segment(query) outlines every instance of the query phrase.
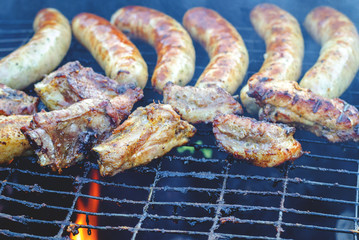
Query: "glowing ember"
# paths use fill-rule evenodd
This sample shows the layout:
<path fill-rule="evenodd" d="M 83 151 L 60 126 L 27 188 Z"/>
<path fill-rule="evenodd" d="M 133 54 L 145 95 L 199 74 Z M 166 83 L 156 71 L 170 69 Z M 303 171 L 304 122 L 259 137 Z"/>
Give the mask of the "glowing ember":
<path fill-rule="evenodd" d="M 84 228 L 80 228 L 78 229 L 79 233 L 75 235 L 71 234 L 70 238 L 74 240 L 97 240 L 98 238 L 97 234 L 97 230 L 90 229 Z M 99 200 L 92 199 L 88 199 L 87 204 L 85 204 L 84 199 L 80 198 L 79 197 L 76 207 L 78 210 L 90 212 L 98 212 Z M 88 224 L 93 226 L 97 226 L 97 216 L 89 215 L 86 218 L 86 214 L 77 214 L 77 218 L 75 222 L 77 224 L 82 225 L 86 225 Z M 90 183 L 90 186 L 89 195 L 94 196 L 99 196 L 100 194 L 100 185 L 96 183 Z M 99 179 L 99 175 L 98 171 L 94 170 L 92 170 L 91 175 L 91 179 L 97 180 Z"/>

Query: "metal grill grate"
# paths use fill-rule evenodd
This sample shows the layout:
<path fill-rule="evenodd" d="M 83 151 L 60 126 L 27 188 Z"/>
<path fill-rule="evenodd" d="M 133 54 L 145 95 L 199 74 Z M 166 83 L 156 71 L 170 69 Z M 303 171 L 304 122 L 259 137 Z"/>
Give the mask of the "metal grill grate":
<path fill-rule="evenodd" d="M 262 169 L 231 158 L 225 153 L 218 150 L 211 132 L 211 125 L 197 125 L 198 133 L 185 148 L 174 149 L 164 157 L 154 161 L 148 165 L 127 171 L 110 178 L 90 179 L 90 172 L 98 168 L 95 160 L 67 169 L 61 176 L 39 167 L 33 157 L 17 159 L 9 167 L 0 167 L 0 238 L 53 239 L 62 239 L 68 236 L 67 227 L 74 222 L 77 214 L 98 216 L 98 226 L 74 224 L 76 227 L 95 229 L 99 231 L 100 239 L 108 239 L 127 238 L 138 239 L 179 237 L 187 239 L 212 239 L 237 237 L 247 239 L 290 239 L 317 238 L 357 239 L 359 193 L 359 166 L 358 145 L 353 143 L 333 144 L 302 131 L 296 132 L 296 137 L 303 144 L 303 149 L 310 152 L 293 163 L 287 163 L 278 168 Z M 31 21 L 0 21 L 0 57 L 4 56 L 26 42 L 32 36 Z M 233 18 L 229 20 L 234 23 L 244 39 L 250 55 L 250 64 L 246 79 L 258 70 L 262 62 L 265 47 L 263 42 L 249 25 L 249 20 L 241 24 Z M 85 66 L 92 66 L 96 72 L 104 73 L 88 52 L 74 40 L 68 54 L 63 62 L 78 60 Z M 319 48 L 303 30 L 306 46 L 303 73 L 317 60 Z M 78 198 L 100 200 L 100 209 L 96 213 L 75 209 Z M 151 47 L 139 41 L 135 41 L 148 64 L 151 75 L 155 65 L 156 55 Z M 197 60 L 195 78 L 196 80 L 208 62 L 208 56 L 196 42 Z M 343 98 L 358 107 L 359 84 L 357 76 L 349 91 L 344 94 Z M 146 105 L 154 100 L 162 100 L 161 96 L 153 92 L 149 84 L 145 89 L 145 99 L 138 105 Z M 87 191 L 91 182 L 101 186 L 101 195 L 97 197 L 90 196 Z"/>

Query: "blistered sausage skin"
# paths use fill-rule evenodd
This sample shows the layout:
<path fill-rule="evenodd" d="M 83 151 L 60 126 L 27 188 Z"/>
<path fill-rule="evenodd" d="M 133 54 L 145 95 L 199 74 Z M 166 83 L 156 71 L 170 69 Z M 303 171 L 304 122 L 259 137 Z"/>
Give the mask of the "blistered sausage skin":
<path fill-rule="evenodd" d="M 141 39 L 147 42 L 154 47 L 157 53 L 157 63 L 153 73 L 151 81 L 156 90 L 161 93 L 166 83 L 171 82 L 178 85 L 184 86 L 192 79 L 195 66 L 195 53 L 191 38 L 184 28 L 177 21 L 161 12 L 149 8 L 138 6 L 128 6 L 120 9 L 111 16 L 111 23 L 121 30 L 128 33 L 133 36 Z"/>
<path fill-rule="evenodd" d="M 136 47 L 126 36 L 109 22 L 101 17 L 88 13 L 81 13 L 74 18 L 72 22 L 72 27 L 74 34 L 78 41 L 88 49 L 100 65 L 105 71 L 107 76 L 121 83 L 134 83 L 141 88 L 145 87 L 148 77 L 147 65 Z"/>
<path fill-rule="evenodd" d="M 44 75 L 49 73 L 58 66 L 68 51 L 71 41 L 71 28 L 67 19 L 56 9 L 48 8 L 39 11 L 35 18 L 33 26 L 35 33 L 28 43 L 19 48 L 4 58 L 0 62 L 0 82 L 12 88 L 19 89 L 23 89 L 33 83 L 41 79 Z"/>
<path fill-rule="evenodd" d="M 299 24 L 295 18 L 289 13 L 272 4 L 259 4 L 251 11 L 250 18 L 251 22 L 254 27 L 256 32 L 264 39 L 266 46 L 266 52 L 264 56 L 264 62 L 258 73 L 254 74 L 250 79 L 261 78 L 270 78 L 277 81 L 297 81 L 300 76 L 304 51 L 304 43 Z M 242 102 L 246 109 L 250 114 L 254 114 L 258 113 L 259 108 L 256 104 L 254 99 L 249 97 L 247 93 L 249 89 L 247 84 L 241 91 L 240 97 Z"/>
<path fill-rule="evenodd" d="M 196 87 L 205 87 L 216 86 L 221 88 L 232 94 L 234 94 L 242 82 L 248 67 L 248 53 L 245 45 L 240 35 L 232 25 L 216 12 L 212 10 L 200 7 L 189 9 L 185 14 L 183 20 L 183 25 L 194 39 L 200 42 L 201 44 L 207 51 L 211 60 L 199 78 L 196 84 Z"/>
<path fill-rule="evenodd" d="M 300 83 L 301 87 L 310 89 L 315 93 L 328 98 L 335 98 L 340 96 L 348 88 L 355 76 L 359 68 L 359 38 L 357 30 L 354 24 L 343 14 L 332 8 L 323 6 L 314 9 L 307 15 L 304 24 L 305 28 L 309 33 L 318 43 L 322 45 L 319 58 L 313 67 L 305 74 Z"/>

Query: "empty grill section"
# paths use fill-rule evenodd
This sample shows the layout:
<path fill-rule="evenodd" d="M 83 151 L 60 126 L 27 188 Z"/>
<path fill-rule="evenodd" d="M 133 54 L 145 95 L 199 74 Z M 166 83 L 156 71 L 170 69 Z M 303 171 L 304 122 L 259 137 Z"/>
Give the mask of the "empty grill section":
<path fill-rule="evenodd" d="M 217 148 L 210 125 L 200 124 L 196 135 L 186 146 L 173 149 L 169 154 L 145 166 L 129 170 L 109 178 L 92 179 L 90 173 L 98 168 L 95 159 L 65 170 L 63 174 L 59 175 L 38 166 L 35 157 L 19 158 L 9 166 L 0 167 L 0 239 L 24 238 L 29 239 L 65 239 L 68 235 L 69 225 L 73 228 L 87 228 L 98 231 L 100 239 L 132 238 L 137 239 L 184 237 L 188 239 L 209 239 L 237 237 L 247 239 L 293 239 L 318 238 L 357 239 L 359 191 L 358 169 L 359 165 L 358 145 L 354 143 L 332 144 L 303 131 L 298 131 L 295 136 L 302 143 L 303 149 L 309 152 L 293 163 L 287 163 L 277 168 L 262 169 L 233 158 Z M 0 25 L 0 57 L 4 56 L 26 42 L 33 34 L 31 21 L 9 21 L 1 20 Z M 229 19 L 236 27 L 243 38 L 249 51 L 250 61 L 246 79 L 260 68 L 265 50 L 264 43 L 254 31 L 249 22 L 248 9 L 245 22 Z M 96 72 L 104 73 L 88 51 L 74 39 L 70 49 L 63 62 L 78 60 L 85 66 L 93 67 Z M 320 47 L 303 31 L 306 47 L 303 68 L 303 73 L 310 68 L 317 58 Z M 153 48 L 138 40 L 133 40 L 140 50 L 149 67 L 149 74 L 152 74 L 156 61 L 156 55 Z M 208 62 L 208 56 L 200 44 L 194 43 L 197 56 L 195 77 L 189 85 L 194 85 L 196 80 Z M 342 97 L 347 101 L 358 106 L 359 84 L 357 76 L 352 86 Z M 100 202 L 98 212 L 76 209 L 79 198 L 86 202 L 92 198 Z M 154 92 L 149 83 L 145 89 L 145 98 L 138 105 L 144 105 L 163 98 Z M 76 215 L 98 216 L 98 224 L 75 225 Z M 89 195 L 89 188 L 92 183 L 100 185 L 100 196 L 96 197 Z"/>

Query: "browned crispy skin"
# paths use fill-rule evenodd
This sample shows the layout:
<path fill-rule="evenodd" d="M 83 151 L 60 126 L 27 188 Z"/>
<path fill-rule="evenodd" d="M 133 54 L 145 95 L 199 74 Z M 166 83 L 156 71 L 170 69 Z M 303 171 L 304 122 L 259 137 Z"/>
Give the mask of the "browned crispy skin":
<path fill-rule="evenodd" d="M 269 79 L 262 79 L 262 81 L 254 81 L 249 83 L 250 90 L 248 95 L 256 99 L 257 103 L 263 108 L 260 112 L 260 118 L 276 122 L 282 122 L 292 124 L 306 129 L 312 132 L 318 136 L 326 137 L 330 142 L 339 142 L 351 140 L 355 141 L 359 141 L 359 114 L 358 109 L 342 100 L 337 98 L 333 99 L 324 98 L 314 93 L 307 89 L 302 88 L 295 82 L 280 82 Z"/>
<path fill-rule="evenodd" d="M 63 109 L 73 104 L 82 100 L 91 98 L 102 99 L 109 99 L 125 93 L 126 91 L 133 92 L 137 92 L 137 94 L 142 94 L 142 90 L 138 88 L 136 89 L 134 84 L 121 84 L 113 80 L 95 72 L 90 68 L 84 68 L 77 60 L 66 64 L 46 77 L 39 83 L 35 84 L 35 90 L 49 110 L 54 110 Z"/>
<path fill-rule="evenodd" d="M 0 84 L 0 115 L 31 115 L 37 112 L 37 106 L 40 100 L 36 97 L 32 97 L 21 91 L 10 88 L 3 84 Z"/>
<path fill-rule="evenodd" d="M 215 117 L 220 114 L 242 114 L 243 112 L 241 105 L 227 92 L 221 88 L 215 87 L 200 88 L 189 86 L 182 87 L 171 83 L 167 83 L 164 89 L 164 103 L 170 104 L 181 116 L 183 119 L 192 123 L 207 122 L 205 123 L 212 122 Z"/>
<path fill-rule="evenodd" d="M 164 104 L 152 104 L 145 107 L 140 107 L 133 112 L 126 121 L 121 124 L 118 128 L 114 130 L 113 135 L 102 143 L 92 149 L 99 154 L 99 165 L 101 176 L 112 176 L 127 169 L 150 162 L 151 160 L 162 156 L 168 152 L 173 148 L 184 144 L 188 142 L 190 137 L 194 135 L 196 131 L 195 127 L 185 121 L 181 120 L 179 115 L 174 111 L 170 105 Z"/>
<path fill-rule="evenodd" d="M 73 18 L 72 25 L 73 32 L 78 41 L 82 43 L 91 53 L 105 71 L 107 76 L 121 83 L 135 83 L 138 87 L 144 88 L 148 78 L 147 65 L 135 45 L 119 30 L 106 20 L 93 14 L 87 13 L 82 13 Z"/>
<path fill-rule="evenodd" d="M 21 156 L 31 151 L 30 145 L 20 130 L 21 127 L 25 126 L 29 126 L 33 116 L 27 115 L 13 115 L 11 116 L 0 116 L 0 164 L 7 164 L 11 163 L 15 156 L 16 157 Z"/>
<path fill-rule="evenodd" d="M 50 166 L 53 171 L 61 172 L 63 168 L 68 167 L 85 158 L 90 150 L 95 144 L 109 136 L 112 130 L 116 128 L 124 118 L 128 116 L 135 102 L 142 97 L 138 95 L 129 97 L 125 94 L 117 97 L 111 100 L 89 99 L 76 103 L 65 109 L 48 112 L 43 112 L 35 114 L 31 122 L 30 126 L 21 128 L 22 131 L 30 142 L 39 158 L 39 162 L 41 166 Z"/>
<path fill-rule="evenodd" d="M 255 119 L 233 115 L 221 115 L 216 117 L 213 123 L 213 131 L 219 146 L 223 148 L 228 152 L 232 154 L 237 158 L 246 160 L 257 166 L 264 167 L 271 167 L 279 165 L 288 160 L 294 160 L 298 158 L 302 155 L 302 149 L 300 143 L 293 138 L 295 128 L 287 126 L 283 124 L 275 124 L 266 122 L 256 121 Z"/>
<path fill-rule="evenodd" d="M 297 21 L 291 14 L 272 4 L 263 3 L 258 5 L 251 11 L 250 20 L 256 31 L 265 41 L 266 47 L 266 53 L 264 56 L 264 62 L 258 73 L 254 74 L 250 79 L 261 78 L 267 77 L 279 81 L 297 81 L 300 76 L 304 51 L 304 43 L 299 23 Z M 242 103 L 248 112 L 252 114 L 257 114 L 259 109 L 254 99 L 248 97 L 248 83 L 241 91 L 240 95 Z"/>
<path fill-rule="evenodd" d="M 183 18 L 183 24 L 194 39 L 200 42 L 202 46 L 206 49 L 210 57 L 210 62 L 197 81 L 196 86 L 206 88 L 210 86 L 214 86 L 222 88 L 231 94 L 234 94 L 242 82 L 248 67 L 248 53 L 245 45 L 240 35 L 234 27 L 225 19 L 215 11 L 201 7 L 197 7 L 191 9 L 186 12 Z"/>
<path fill-rule="evenodd" d="M 158 92 L 161 92 L 167 82 L 171 82 L 183 86 L 187 84 L 192 78 L 195 67 L 195 53 L 191 38 L 185 29 L 176 20 L 165 14 L 156 10 L 140 6 L 128 6 L 120 9 L 113 14 L 110 22 L 124 32 L 128 32 L 133 36 L 141 39 L 152 45 L 156 50 L 158 56 L 157 63 L 152 76 L 152 84 Z"/>
<path fill-rule="evenodd" d="M 304 25 L 308 32 L 316 41 L 322 45 L 319 58 L 313 67 L 308 70 L 300 82 L 301 87 L 310 89 L 315 93 L 325 97 L 332 98 L 339 97 L 348 88 L 355 76 L 359 68 L 359 36 L 355 26 L 348 17 L 334 9 L 326 6 L 322 6 L 314 9 L 308 14 L 305 20 Z"/>

